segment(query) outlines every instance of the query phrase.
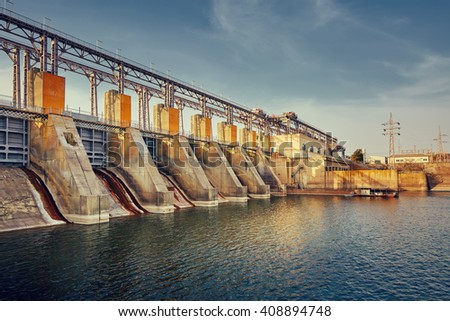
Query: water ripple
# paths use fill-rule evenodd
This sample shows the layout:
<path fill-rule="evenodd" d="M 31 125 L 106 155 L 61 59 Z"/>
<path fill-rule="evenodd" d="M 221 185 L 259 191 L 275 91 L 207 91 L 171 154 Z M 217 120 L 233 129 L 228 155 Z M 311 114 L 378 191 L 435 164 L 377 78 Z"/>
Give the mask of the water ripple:
<path fill-rule="evenodd" d="M 345 199 L 336 197 L 291 197 L 250 202 L 246 205 L 238 204 L 226 204 L 214 209 L 192 209 L 166 215 L 149 215 L 118 219 L 98 226 L 59 226 L 35 230 L 0 234 L 0 300 L 450 300 L 450 193 L 431 195 L 404 195 L 398 200 Z"/>

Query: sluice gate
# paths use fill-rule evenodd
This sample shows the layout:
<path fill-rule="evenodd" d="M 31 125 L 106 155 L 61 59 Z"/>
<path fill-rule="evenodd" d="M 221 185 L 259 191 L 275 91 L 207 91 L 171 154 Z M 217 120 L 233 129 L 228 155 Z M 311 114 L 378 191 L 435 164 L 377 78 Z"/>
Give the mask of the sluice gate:
<path fill-rule="evenodd" d="M 53 220 L 63 221 L 67 223 L 73 223 L 66 219 L 60 211 L 57 206 L 50 192 L 42 180 L 35 172 L 28 168 L 23 167 L 22 170 L 23 170 L 27 176 L 30 182 L 39 194 L 42 202 L 45 209 L 49 215 Z"/>
<path fill-rule="evenodd" d="M 143 214 L 148 213 L 138 202 L 134 196 L 131 192 L 125 185 L 115 174 L 108 170 L 104 168 L 93 168 L 94 172 L 96 175 L 109 191 L 116 201 L 124 208 L 128 211 L 134 214 Z"/>

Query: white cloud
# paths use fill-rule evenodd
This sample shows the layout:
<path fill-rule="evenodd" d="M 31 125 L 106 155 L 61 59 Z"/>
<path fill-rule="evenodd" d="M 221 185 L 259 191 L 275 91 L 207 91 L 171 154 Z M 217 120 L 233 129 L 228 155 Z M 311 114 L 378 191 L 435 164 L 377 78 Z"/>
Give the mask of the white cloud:
<path fill-rule="evenodd" d="M 337 7 L 336 3 L 332 0 L 313 0 L 315 9 L 316 17 L 317 15 L 316 27 L 320 27 L 325 25 L 344 16 L 342 10 Z"/>
<path fill-rule="evenodd" d="M 393 69 L 396 73 L 407 81 L 407 85 L 401 85 L 397 87 L 379 94 L 380 100 L 385 103 L 391 103 L 397 105 L 415 105 L 432 104 L 437 107 L 447 105 L 450 97 L 450 57 L 445 57 L 433 54 L 428 54 L 423 56 L 422 60 L 414 64 L 396 66 L 392 64 L 386 63 L 384 65 Z"/>

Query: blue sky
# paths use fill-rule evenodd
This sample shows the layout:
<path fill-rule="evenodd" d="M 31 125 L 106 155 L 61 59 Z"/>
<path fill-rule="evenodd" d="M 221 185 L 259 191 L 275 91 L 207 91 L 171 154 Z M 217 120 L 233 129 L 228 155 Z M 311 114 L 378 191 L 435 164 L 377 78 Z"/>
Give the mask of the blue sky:
<path fill-rule="evenodd" d="M 152 62 L 155 68 L 172 76 L 197 85 L 252 108 L 261 107 L 270 114 L 293 110 L 302 119 L 345 140 L 349 154 L 357 148 L 366 148 L 369 154 L 383 155 L 388 153 L 388 138 L 381 135 L 382 125 L 392 112 L 396 120 L 401 122 L 400 143 L 403 149 L 436 147 L 438 125 L 450 135 L 450 43 L 447 38 L 450 31 L 450 1 L 425 1 L 304 0 L 290 1 L 209 1 L 205 0 L 177 1 L 76 1 L 58 0 L 25 1 L 14 0 L 14 10 L 37 21 L 46 16 L 52 20 L 47 23 L 55 28 L 95 44 L 99 39 L 103 48 L 113 51 L 120 47 L 122 55 L 149 66 Z M 73 108 L 89 109 L 88 79 L 63 73 L 67 78 L 67 104 Z M 3 53 L 0 57 L 1 94 L 10 95 L 11 64 Z M 100 85 L 99 94 L 113 87 L 108 85 Z M 134 106 L 137 106 L 135 94 L 128 92 L 133 98 Z"/>

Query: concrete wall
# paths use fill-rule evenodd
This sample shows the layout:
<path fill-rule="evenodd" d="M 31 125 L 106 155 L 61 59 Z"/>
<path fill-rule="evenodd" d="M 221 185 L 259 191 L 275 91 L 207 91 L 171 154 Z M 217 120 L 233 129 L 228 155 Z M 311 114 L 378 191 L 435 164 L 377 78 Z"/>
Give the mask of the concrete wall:
<path fill-rule="evenodd" d="M 114 172 L 127 186 L 133 194 L 141 206 L 151 213 L 162 213 L 173 212 L 173 192 L 168 190 L 149 153 L 146 145 L 139 130 L 132 128 L 128 128 L 123 138 L 118 135 L 120 134 L 110 133 L 107 141 L 115 143 L 118 148 L 114 149 L 109 148 L 109 152 L 120 153 L 120 163 L 118 157 L 114 157 L 116 164 L 110 164 L 108 169 Z"/>
<path fill-rule="evenodd" d="M 242 202 L 247 202 L 247 187 L 242 185 L 225 156 L 219 144 L 215 142 L 207 143 L 202 143 L 196 143 L 195 154 L 201 165 L 208 179 L 215 188 L 226 198 L 231 201 Z"/>
<path fill-rule="evenodd" d="M 343 189 L 350 190 L 358 188 L 374 188 L 398 190 L 399 186 L 398 175 L 396 170 L 354 170 L 350 171 L 334 171 L 326 172 L 326 189 Z"/>
<path fill-rule="evenodd" d="M 247 186 L 249 196 L 255 198 L 270 198 L 270 186 L 265 183 L 259 174 L 251 160 L 244 149 L 240 147 L 223 147 L 224 154 L 231 165 L 234 171 L 238 178 L 244 186 Z"/>
<path fill-rule="evenodd" d="M 427 179 L 426 174 L 423 172 L 399 172 L 398 174 L 398 178 L 399 186 L 400 190 L 409 191 L 426 191 L 428 190 Z"/>
<path fill-rule="evenodd" d="M 428 185 L 431 191 L 450 191 L 450 163 L 433 163 L 431 164 L 424 164 L 424 170 L 427 176 L 428 181 Z"/>
<path fill-rule="evenodd" d="M 46 184 L 61 212 L 68 220 L 82 224 L 91 224 L 109 221 L 109 211 L 112 200 L 94 174 L 87 155 L 77 131 L 72 118 L 56 115 L 49 115 L 46 123 L 42 125 L 31 122 L 30 143 L 30 159 L 31 163 Z"/>
<path fill-rule="evenodd" d="M 218 206 L 218 195 L 217 191 L 210 183 L 206 175 L 198 161 L 186 138 L 182 136 L 173 136 L 173 138 L 162 139 L 159 144 L 158 151 L 158 155 L 165 166 L 161 170 L 167 171 L 175 180 L 196 206 Z"/>

